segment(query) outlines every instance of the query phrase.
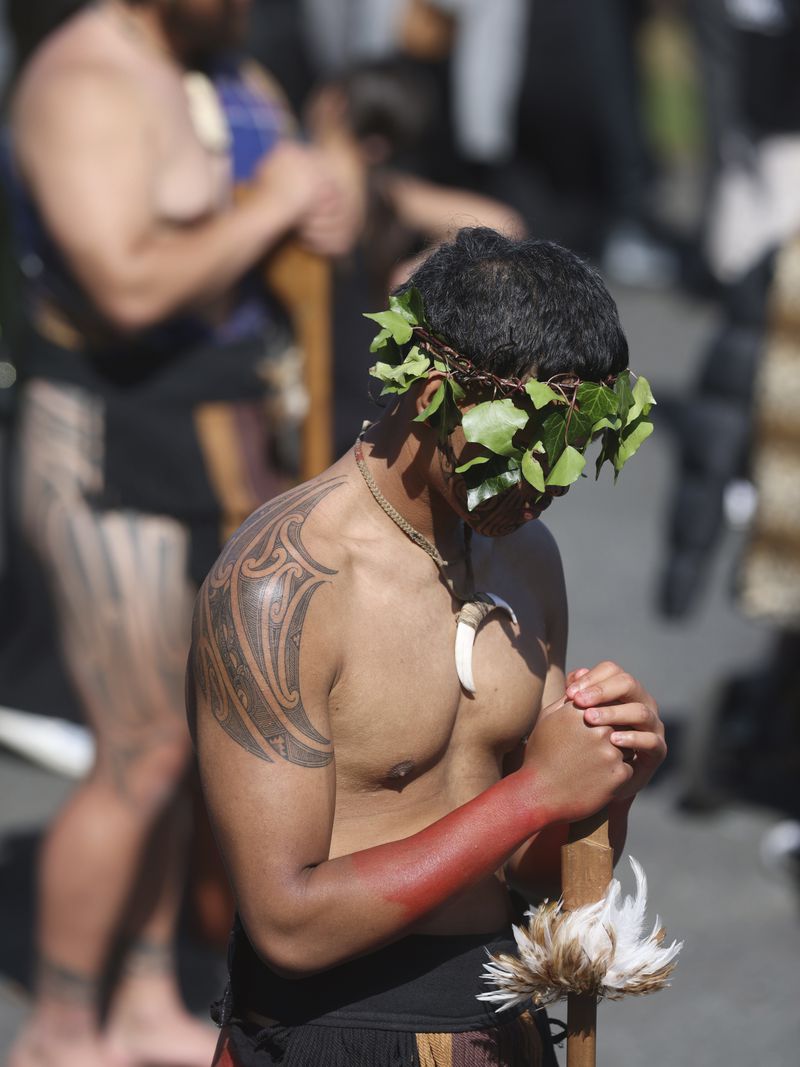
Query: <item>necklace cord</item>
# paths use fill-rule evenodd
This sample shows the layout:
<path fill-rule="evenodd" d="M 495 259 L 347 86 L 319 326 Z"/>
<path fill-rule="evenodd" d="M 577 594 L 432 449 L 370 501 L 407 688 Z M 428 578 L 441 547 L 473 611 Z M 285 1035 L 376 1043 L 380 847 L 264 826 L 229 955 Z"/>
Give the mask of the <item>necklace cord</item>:
<path fill-rule="evenodd" d="M 439 569 L 443 580 L 454 599 L 464 602 L 471 600 L 473 595 L 465 596 L 456 591 L 453 581 L 445 574 L 445 568 L 450 565 L 441 555 L 433 544 L 404 518 L 383 495 L 377 485 L 366 463 L 361 445 L 361 436 L 354 443 L 354 457 L 358 468 L 373 498 L 392 521 L 405 533 L 408 538 L 427 553 Z M 465 559 L 468 585 L 471 589 L 474 583 L 471 550 L 472 530 L 464 523 Z"/>

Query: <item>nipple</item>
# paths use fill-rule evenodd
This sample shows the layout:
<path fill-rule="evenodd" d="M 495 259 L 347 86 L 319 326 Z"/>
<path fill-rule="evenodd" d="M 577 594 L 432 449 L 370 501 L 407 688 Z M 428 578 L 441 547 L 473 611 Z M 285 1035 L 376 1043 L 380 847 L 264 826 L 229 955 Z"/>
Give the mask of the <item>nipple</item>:
<path fill-rule="evenodd" d="M 415 767 L 415 762 L 412 760 L 404 760 L 394 765 L 387 773 L 385 777 L 390 787 L 397 788 L 402 788 L 405 783 L 406 779 L 408 779 Z"/>

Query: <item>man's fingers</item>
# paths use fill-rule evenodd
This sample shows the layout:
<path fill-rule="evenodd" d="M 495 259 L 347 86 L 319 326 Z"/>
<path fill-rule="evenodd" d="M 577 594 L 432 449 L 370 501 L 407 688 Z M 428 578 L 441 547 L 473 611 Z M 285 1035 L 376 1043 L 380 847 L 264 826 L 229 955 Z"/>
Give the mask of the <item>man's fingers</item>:
<path fill-rule="evenodd" d="M 638 754 L 661 754 L 666 752 L 666 746 L 664 740 L 659 734 L 642 731 L 615 731 L 609 737 L 610 743 L 623 750 L 630 750 Z"/>
<path fill-rule="evenodd" d="M 653 706 L 652 698 L 636 679 L 624 671 L 620 670 L 604 679 L 593 681 L 589 685 L 585 684 L 586 679 L 582 679 L 578 684 L 581 688 L 571 698 L 576 705 L 586 708 L 596 705 L 620 702 L 635 702 Z"/>
<path fill-rule="evenodd" d="M 609 725 L 613 727 L 630 727 L 641 728 L 648 727 L 655 730 L 658 718 L 654 711 L 646 705 L 640 702 L 634 702 L 600 707 L 592 707 L 584 710 L 584 719 L 588 725 Z"/>
<path fill-rule="evenodd" d="M 566 678 L 566 686 L 569 687 L 589 673 L 589 668 L 579 668 L 569 672 Z"/>
<path fill-rule="evenodd" d="M 567 695 L 571 698 L 579 692 L 596 685 L 622 671 L 620 666 L 612 661 L 603 661 L 588 671 L 581 669 L 581 677 L 573 681 L 568 680 Z"/>

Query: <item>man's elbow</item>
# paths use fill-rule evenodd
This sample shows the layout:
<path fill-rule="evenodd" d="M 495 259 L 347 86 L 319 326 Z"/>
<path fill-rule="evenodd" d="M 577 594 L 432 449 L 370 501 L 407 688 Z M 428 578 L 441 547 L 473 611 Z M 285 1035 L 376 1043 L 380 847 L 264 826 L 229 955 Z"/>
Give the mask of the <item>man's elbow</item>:
<path fill-rule="evenodd" d="M 170 304 L 169 291 L 155 269 L 152 256 L 128 252 L 88 259 L 83 264 L 76 262 L 76 271 L 87 293 L 100 315 L 116 334 L 134 335 L 163 321 L 176 309 Z"/>
<path fill-rule="evenodd" d="M 93 294 L 94 302 L 103 317 L 116 333 L 124 335 L 134 335 L 155 325 L 164 320 L 169 312 L 159 294 L 139 286 L 107 280 L 103 285 L 96 287 Z"/>
<path fill-rule="evenodd" d="M 257 955 L 268 968 L 282 978 L 289 980 L 298 980 L 309 977 L 342 962 L 325 951 L 324 939 L 308 937 L 299 931 L 294 934 L 272 930 L 266 930 L 257 934 L 249 933 L 250 942 Z"/>

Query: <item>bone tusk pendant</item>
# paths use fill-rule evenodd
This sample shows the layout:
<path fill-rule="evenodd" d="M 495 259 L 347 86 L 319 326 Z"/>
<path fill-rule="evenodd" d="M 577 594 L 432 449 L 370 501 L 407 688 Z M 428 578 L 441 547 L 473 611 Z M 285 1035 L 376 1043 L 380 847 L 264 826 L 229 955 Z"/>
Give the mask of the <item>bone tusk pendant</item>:
<path fill-rule="evenodd" d="M 472 667 L 473 649 L 476 634 L 479 627 L 486 617 L 497 609 L 505 612 L 513 623 L 517 625 L 517 619 L 513 610 L 507 602 L 494 594 L 478 592 L 473 599 L 465 603 L 456 620 L 455 658 L 457 675 L 463 688 L 472 695 L 476 692 Z"/>

